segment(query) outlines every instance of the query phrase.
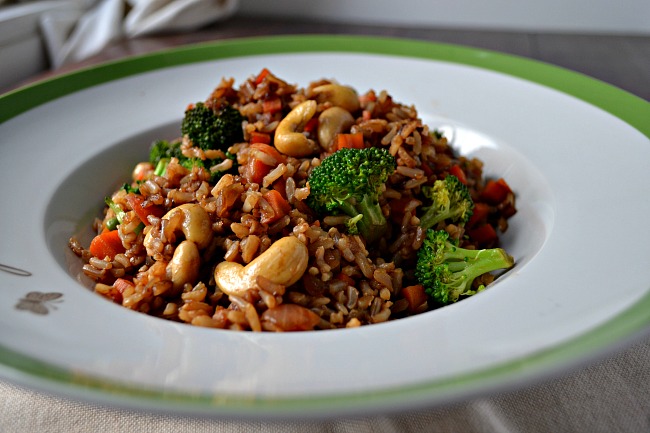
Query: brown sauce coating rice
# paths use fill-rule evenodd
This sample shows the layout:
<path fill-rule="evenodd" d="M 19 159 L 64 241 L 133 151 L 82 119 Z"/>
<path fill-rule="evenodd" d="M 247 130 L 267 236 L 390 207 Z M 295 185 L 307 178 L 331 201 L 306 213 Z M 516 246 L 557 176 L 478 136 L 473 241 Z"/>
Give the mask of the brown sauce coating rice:
<path fill-rule="evenodd" d="M 141 222 L 122 188 L 114 193 L 111 198 L 125 213 L 124 221 L 116 227 L 125 251 L 112 257 L 95 257 L 73 237 L 69 246 L 84 262 L 83 273 L 93 281 L 97 293 L 127 308 L 166 319 L 200 326 L 234 330 L 285 331 L 354 327 L 383 322 L 422 313 L 436 307 L 428 302 L 418 306 L 411 305 L 401 292 L 403 288 L 417 283 L 414 278 L 415 257 L 425 235 L 417 217 L 423 206 L 421 188 L 445 177 L 454 166 L 461 167 L 474 202 L 482 202 L 481 194 L 486 184 L 481 161 L 458 155 L 445 139 L 422 123 L 415 108 L 397 102 L 385 91 L 358 94 L 358 108 L 352 114 L 354 122 L 345 132 L 362 133 L 365 145 L 386 148 L 397 160 L 397 169 L 389 178 L 380 199 L 381 208 L 389 223 L 388 232 L 370 248 L 360 236 L 346 234 L 341 216 L 333 215 L 318 218 L 306 203 L 310 188 L 306 182 L 310 170 L 330 153 L 325 149 L 307 157 L 282 156 L 282 162 L 267 153 L 255 153 L 249 141 L 257 132 L 272 136 L 284 117 L 297 105 L 307 100 L 317 100 L 317 115 L 333 105 L 314 90 L 335 81 L 319 80 L 303 88 L 287 83 L 270 72 L 251 77 L 236 88 L 233 79 L 223 79 L 205 101 L 205 105 L 215 109 L 228 104 L 238 108 L 246 120 L 243 124 L 244 142 L 232 144 L 228 152 L 236 155 L 238 167 L 212 184 L 210 168 L 184 168 L 173 157 L 164 176 L 157 176 L 146 162 L 136 167 L 139 182 L 133 181 L 143 199 L 142 207 L 155 206 L 167 212 L 183 204 L 199 205 L 208 216 L 212 234 L 208 244 L 198 251 L 200 263 L 199 274 L 190 282 L 177 287 L 170 276 L 170 263 L 184 236 L 171 230 L 172 221 L 150 214 L 142 231 L 137 229 Z M 286 286 L 258 276 L 255 286 L 239 294 L 226 294 L 216 286 L 213 271 L 218 263 L 225 261 L 246 265 L 269 249 L 274 242 L 285 236 L 294 236 L 308 248 L 309 260 L 306 270 L 297 283 Z M 499 232 L 507 230 L 508 220 L 516 211 L 514 193 L 498 203 L 483 203 L 490 210 L 481 224 L 488 224 Z M 437 227 L 445 230 L 465 248 L 490 248 L 498 245 L 498 237 L 478 242 L 470 236 L 469 228 L 442 223 Z M 278 219 L 264 194 L 272 190 L 279 191 L 290 205 L 290 211 Z M 253 157 L 261 159 L 270 169 L 261 182 L 252 182 L 249 167 Z M 106 207 L 103 217 L 94 224 L 98 234 L 115 214 Z M 182 138 L 184 153 L 200 157 L 200 150 Z M 265 103 L 280 100 L 280 109 L 266 110 Z M 477 279 L 476 284 L 489 284 L 493 276 L 487 274 Z M 303 133 L 317 142 L 315 128 Z M 229 169 L 228 161 L 218 169 Z"/>

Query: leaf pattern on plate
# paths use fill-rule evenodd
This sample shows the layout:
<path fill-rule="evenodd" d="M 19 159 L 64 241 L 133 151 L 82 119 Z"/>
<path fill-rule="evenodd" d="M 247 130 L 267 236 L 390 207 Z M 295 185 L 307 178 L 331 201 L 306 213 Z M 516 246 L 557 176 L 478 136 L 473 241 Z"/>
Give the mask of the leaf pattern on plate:
<path fill-rule="evenodd" d="M 47 315 L 51 309 L 56 310 L 56 304 L 62 302 L 63 294 L 58 292 L 48 292 L 44 293 L 42 292 L 34 291 L 28 293 L 16 304 L 15 308 L 19 310 L 29 311 L 36 314 L 43 315 Z"/>
<path fill-rule="evenodd" d="M 11 266 L 0 263 L 0 270 L 14 275 L 21 276 L 32 276 L 31 272 L 24 270 Z"/>

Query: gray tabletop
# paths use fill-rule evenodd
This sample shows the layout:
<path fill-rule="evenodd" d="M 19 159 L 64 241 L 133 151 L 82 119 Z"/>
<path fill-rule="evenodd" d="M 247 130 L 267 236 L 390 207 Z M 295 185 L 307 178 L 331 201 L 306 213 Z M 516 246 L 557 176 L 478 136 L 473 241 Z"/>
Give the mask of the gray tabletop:
<path fill-rule="evenodd" d="M 23 388 L 0 381 L 0 431 L 23 432 L 166 431 L 281 432 L 326 432 L 403 431 L 424 432 L 639 432 L 650 431 L 650 337 L 644 337 L 603 358 L 539 382 L 526 384 L 502 394 L 481 396 L 445 406 L 379 416 L 312 421 L 270 422 L 198 419 L 162 414 L 144 413 L 74 401 Z M 457 44 L 509 53 L 546 62 L 588 75 L 623 89 L 650 102 L 650 40 L 649 36 L 564 34 L 388 27 L 326 23 L 243 17 L 236 18 L 196 32 L 119 41 L 91 59 L 31 78 L 28 82 L 119 58 L 147 53 L 185 44 L 242 37 L 287 34 L 347 34 L 388 36 Z"/>

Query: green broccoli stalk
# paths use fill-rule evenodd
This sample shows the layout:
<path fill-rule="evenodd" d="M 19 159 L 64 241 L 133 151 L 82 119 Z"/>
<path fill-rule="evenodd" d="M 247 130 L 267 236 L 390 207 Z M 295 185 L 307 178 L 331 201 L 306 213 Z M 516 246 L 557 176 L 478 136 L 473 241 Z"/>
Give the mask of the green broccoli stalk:
<path fill-rule="evenodd" d="M 242 123 L 245 119 L 238 109 L 228 105 L 216 112 L 200 102 L 195 104 L 185 112 L 185 115 L 181 125 L 181 131 L 183 135 L 188 137 L 194 145 L 204 150 L 215 149 L 226 151 L 229 147 L 235 143 L 243 141 L 243 136 Z"/>
<path fill-rule="evenodd" d="M 112 198 L 107 196 L 104 201 L 107 206 L 112 210 L 115 215 L 116 216 L 108 220 L 106 225 L 109 230 L 115 230 L 119 224 L 123 223 L 126 216 L 126 212 L 117 204 L 113 200 Z M 134 230 L 135 233 L 140 233 L 145 226 L 142 222 Z"/>
<path fill-rule="evenodd" d="M 420 226 L 426 229 L 432 228 L 437 224 L 442 221 L 448 220 L 455 223 L 462 224 L 466 223 L 470 218 L 473 212 L 474 205 L 468 189 L 456 176 L 448 175 L 442 180 L 435 180 L 433 187 L 423 187 L 422 190 L 424 196 L 431 200 L 431 205 L 423 208 L 425 212 L 420 218 Z"/>
<path fill-rule="evenodd" d="M 462 248 L 449 241 L 449 235 L 446 231 L 428 229 L 425 239 L 417 254 L 416 277 L 424 287 L 427 294 L 440 304 L 449 304 L 457 301 L 461 295 L 467 296 L 472 295 L 485 287 L 481 286 L 475 290 L 471 287 L 473 282 L 478 276 L 501 269 L 510 269 L 514 264 L 513 258 L 500 248 L 473 250 Z"/>
<path fill-rule="evenodd" d="M 121 224 L 126 216 L 126 212 L 118 205 L 112 200 L 112 198 L 107 196 L 104 201 L 107 206 L 112 210 L 119 224 Z"/>
<path fill-rule="evenodd" d="M 368 243 L 374 242 L 384 234 L 387 226 L 387 222 L 379 205 L 379 198 L 383 186 L 396 167 L 396 160 L 386 149 L 372 147 L 361 149 L 352 149 L 344 148 L 323 159 L 320 165 L 313 169 L 308 178 L 310 193 L 306 203 L 318 214 L 339 213 L 346 214 L 352 218 L 347 226 L 350 234 L 359 234 L 365 238 Z"/>
<path fill-rule="evenodd" d="M 150 150 L 149 160 L 154 166 L 154 174 L 158 176 L 164 176 L 168 165 L 172 157 L 177 158 L 180 165 L 190 170 L 195 167 L 210 168 L 222 162 L 222 158 L 201 160 L 200 158 L 189 158 L 182 154 L 180 141 L 169 142 L 164 140 L 157 140 L 152 143 Z M 237 172 L 236 155 L 226 151 L 225 154 L 227 158 L 234 161 L 233 166 L 230 170 L 226 171 L 211 170 L 210 182 L 217 182 L 225 172 Z"/>

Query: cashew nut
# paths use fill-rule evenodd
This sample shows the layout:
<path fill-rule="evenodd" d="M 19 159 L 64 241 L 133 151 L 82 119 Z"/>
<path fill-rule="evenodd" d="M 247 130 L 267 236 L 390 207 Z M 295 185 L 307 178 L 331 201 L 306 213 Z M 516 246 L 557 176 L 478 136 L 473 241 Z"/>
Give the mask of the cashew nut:
<path fill-rule="evenodd" d="M 161 230 L 174 232 L 178 231 L 182 232 L 186 240 L 192 241 L 199 249 L 203 249 L 207 247 L 213 239 L 213 235 L 210 218 L 206 210 L 197 204 L 190 203 L 183 204 L 172 209 L 162 218 L 163 228 L 166 223 L 169 225 Z M 148 255 L 154 256 L 156 252 L 155 250 L 154 233 L 161 234 L 157 231 L 149 230 L 145 236 L 144 245 L 147 250 Z"/>
<path fill-rule="evenodd" d="M 175 290 L 179 290 L 183 288 L 184 284 L 188 283 L 193 284 L 197 279 L 199 275 L 200 265 L 200 257 L 199 250 L 194 242 L 188 240 L 184 240 L 175 249 L 172 259 L 167 266 L 167 272 Z"/>
<path fill-rule="evenodd" d="M 312 89 L 313 93 L 317 95 L 317 100 L 320 102 L 330 102 L 333 106 L 338 106 L 352 113 L 358 110 L 360 107 L 359 99 L 356 90 L 350 87 L 337 84 L 323 84 Z"/>
<path fill-rule="evenodd" d="M 308 100 L 301 103 L 295 107 L 281 120 L 276 129 L 274 137 L 274 146 L 281 152 L 287 155 L 297 157 L 304 157 L 318 152 L 319 148 L 314 141 L 309 139 L 301 132 L 309 120 L 316 114 L 317 102 L 312 100 Z"/>
<path fill-rule="evenodd" d="M 319 117 L 318 128 L 317 133 L 320 146 L 325 150 L 329 150 L 336 135 L 350 128 L 354 123 L 354 117 L 346 110 L 338 106 L 333 106 L 323 111 Z"/>
<path fill-rule="evenodd" d="M 309 258 L 307 247 L 294 236 L 287 236 L 276 241 L 267 250 L 245 266 L 234 262 L 222 262 L 215 267 L 214 275 L 217 286 L 228 295 L 241 295 L 251 288 L 257 287 L 257 277 L 261 276 L 277 284 L 289 286 L 295 283 L 301 278 L 307 267 Z"/>

